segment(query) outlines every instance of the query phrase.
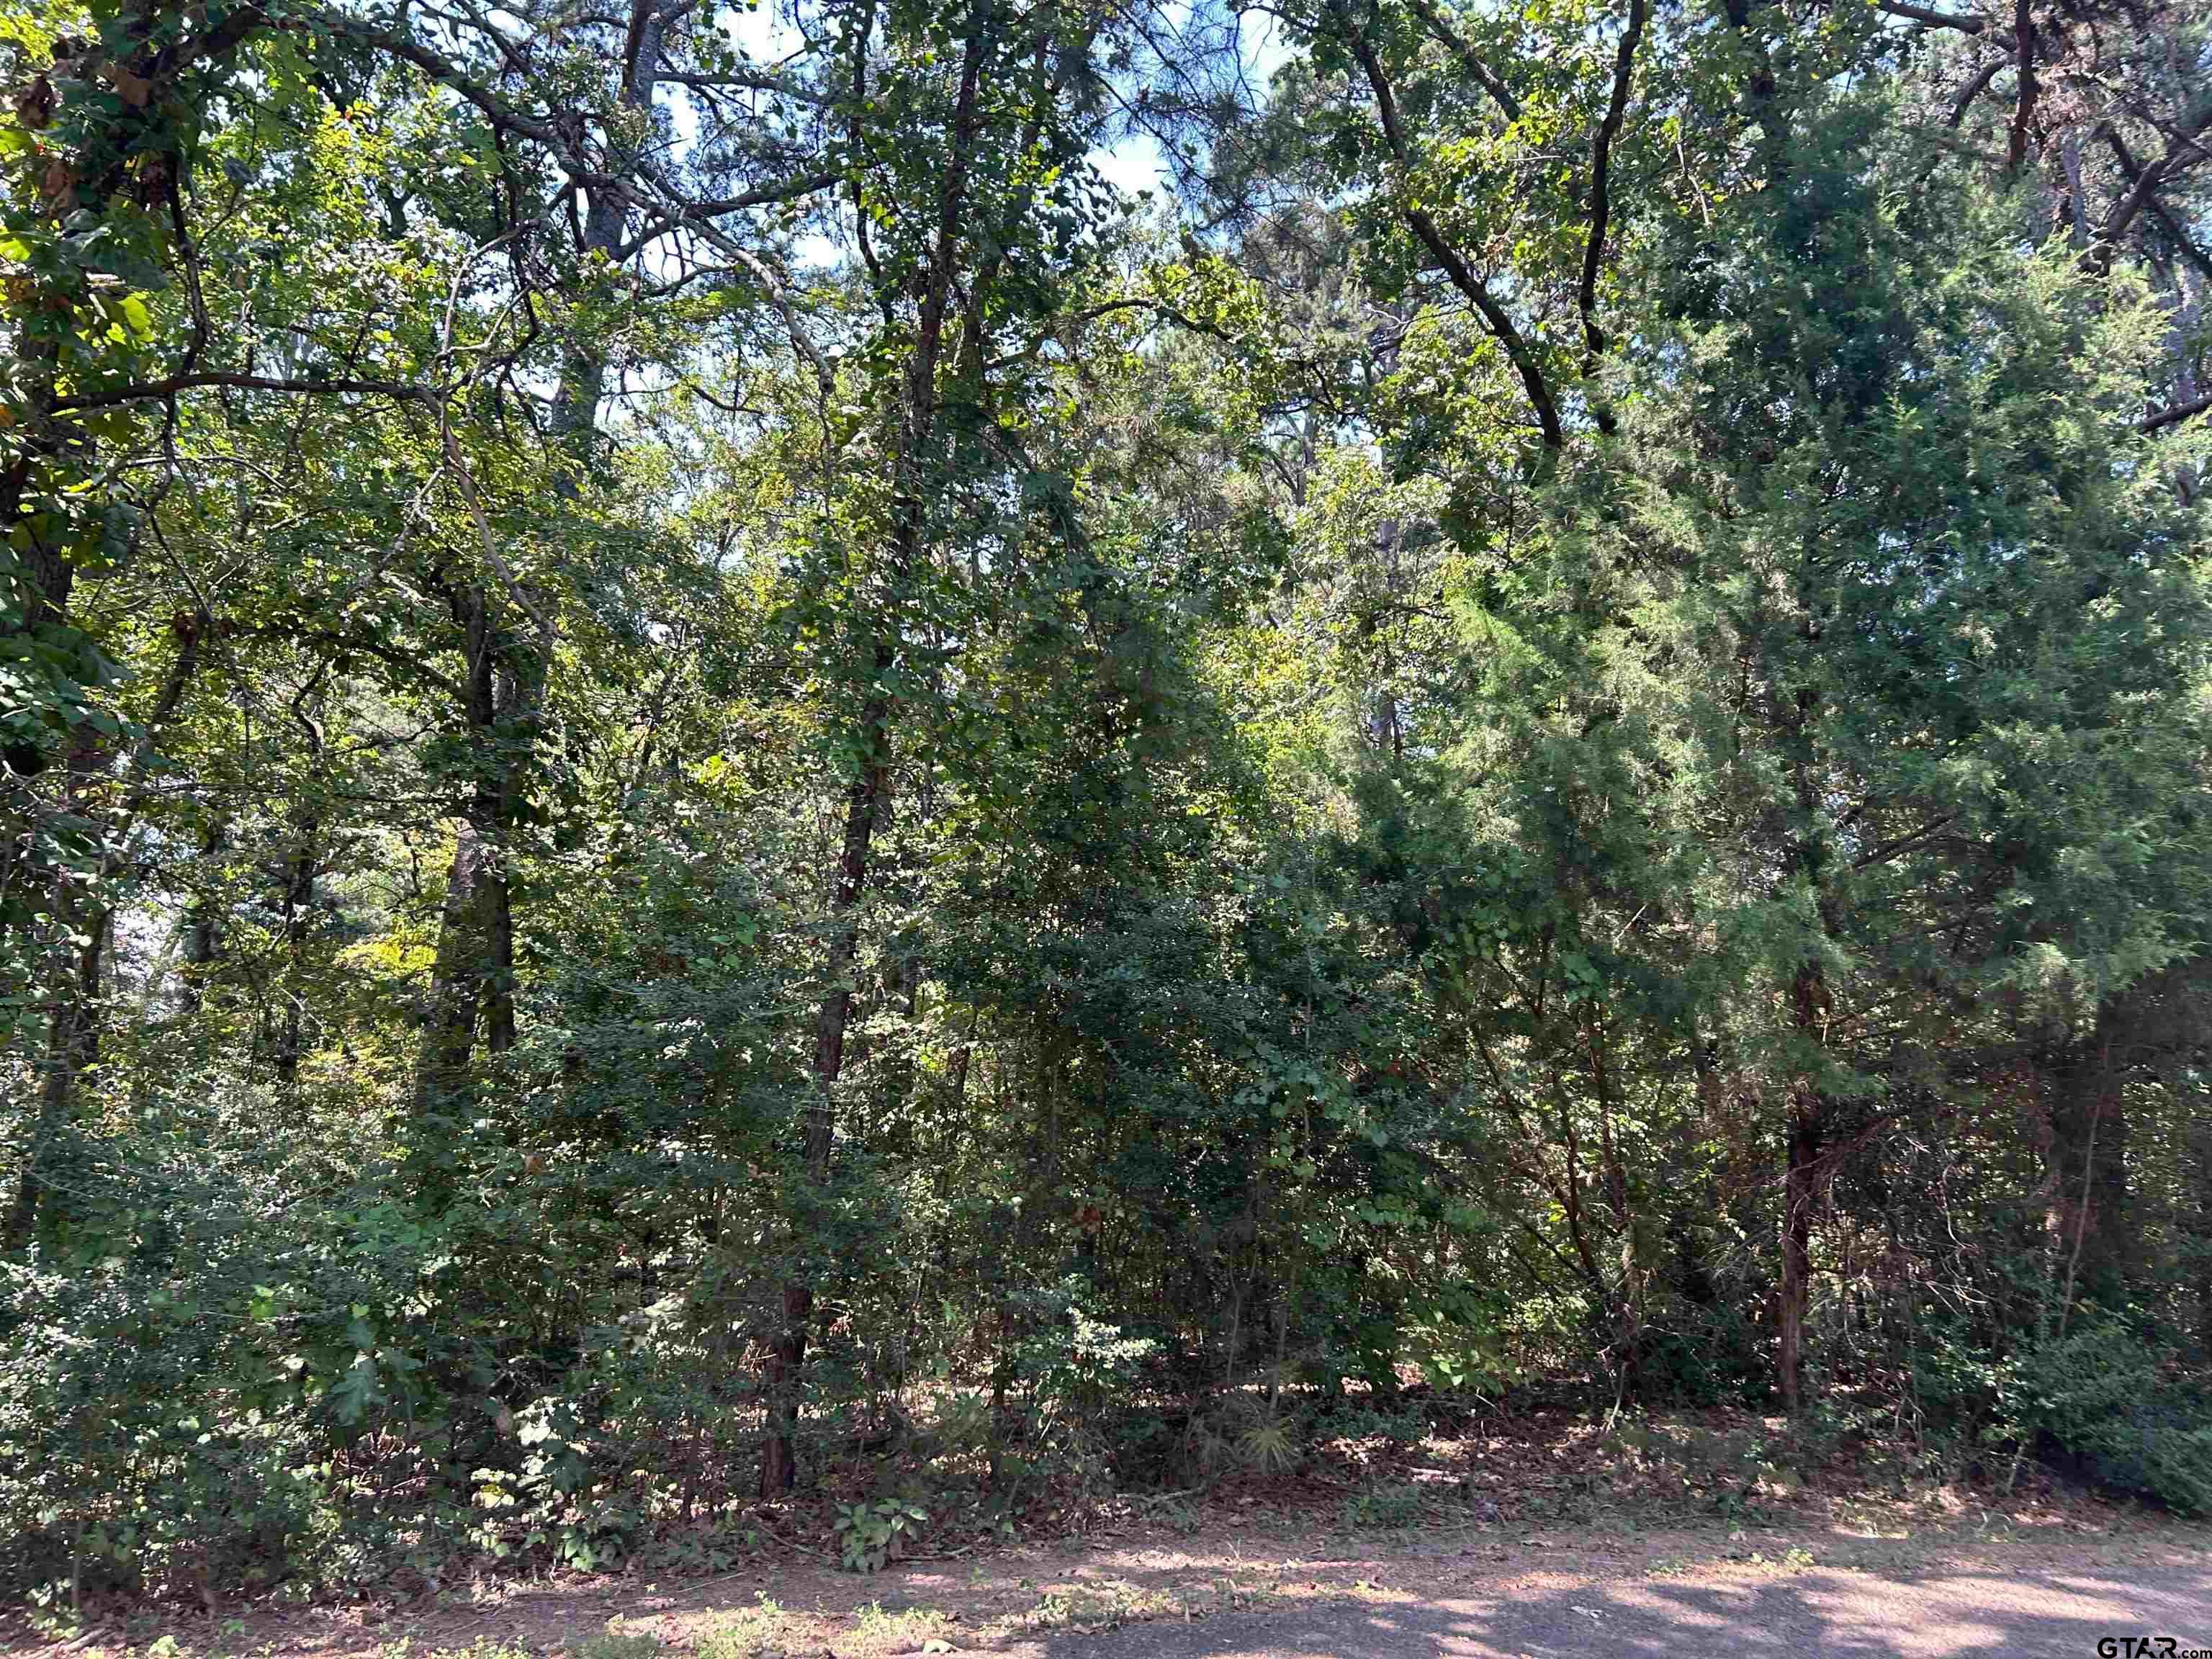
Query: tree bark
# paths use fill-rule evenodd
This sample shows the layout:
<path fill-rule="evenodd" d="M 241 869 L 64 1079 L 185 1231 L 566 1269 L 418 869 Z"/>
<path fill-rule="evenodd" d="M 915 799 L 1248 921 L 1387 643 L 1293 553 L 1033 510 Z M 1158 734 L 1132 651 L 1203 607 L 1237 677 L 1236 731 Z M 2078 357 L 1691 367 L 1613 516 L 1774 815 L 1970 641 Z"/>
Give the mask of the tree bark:
<path fill-rule="evenodd" d="M 860 719 L 860 765 L 849 789 L 832 905 L 833 928 L 825 966 L 827 988 L 817 1013 L 813 1095 L 806 1109 L 803 1146 L 805 1176 L 817 1188 L 828 1180 L 834 1139 L 836 1090 L 842 1072 L 853 996 L 850 977 L 858 957 L 861 903 L 866 893 L 872 843 L 889 815 L 894 701 L 888 683 L 899 648 L 899 619 L 888 613 L 878 619 L 869 654 L 869 687 Z M 890 592 L 902 593 L 923 551 L 928 499 L 925 469 L 935 427 L 938 374 L 967 184 L 979 122 L 979 93 L 990 21 L 991 0 L 973 0 L 941 190 L 936 240 L 923 286 L 900 419 L 890 553 Z M 795 1437 L 802 1370 L 813 1300 L 812 1283 L 802 1266 L 782 1289 L 784 1328 L 770 1346 L 763 1378 L 767 1417 L 759 1482 L 760 1495 L 771 1498 L 792 1488 L 797 1475 Z"/>
<path fill-rule="evenodd" d="M 1778 1323 L 1778 1377 L 1784 1410 L 1794 1414 L 1802 1404 L 1802 1361 L 1812 1279 L 1812 1235 L 1828 1107 L 1819 1072 L 1834 1001 L 1820 956 L 1809 952 L 1794 975 L 1790 989 L 1793 1026 L 1801 1048 L 1792 1083 L 1787 1122 Z M 1789 860 L 1812 884 L 1821 939 L 1832 940 L 1839 932 L 1840 908 L 1825 879 L 1831 853 L 1820 822 L 1821 809 L 1814 775 L 1814 726 L 1819 704 L 1817 694 L 1807 689 L 1782 706 L 1782 720 L 1795 753 L 1791 761 L 1800 827 Z"/>
<path fill-rule="evenodd" d="M 2115 1025 L 2123 1036 L 2128 1034 L 2127 1011 L 2106 1008 L 2100 1017 L 2101 1032 L 2075 1046 L 2053 1078 L 2052 1135 L 2048 1166 L 2061 1227 L 2058 1243 L 2065 1261 L 2056 1329 L 2063 1336 L 2079 1301 L 2110 1304 L 2123 1298 L 2139 1264 L 2127 1188 L 2127 1121 L 2120 1108 L 2123 1079 L 2114 1072 Z"/>
<path fill-rule="evenodd" d="M 1600 1115 L 1600 1146 L 1614 1225 L 1620 1237 L 1620 1279 L 1614 1310 L 1615 1340 L 1620 1351 L 1621 1395 L 1626 1401 L 1641 1398 L 1643 1385 L 1640 1365 L 1642 1266 L 1637 1253 L 1636 1221 L 1624 1157 L 1615 1129 L 1615 1115 L 1607 1065 L 1607 1043 L 1601 1019 L 1593 1017 L 1588 1035 L 1592 1079 Z"/>
<path fill-rule="evenodd" d="M 1811 1241 L 1822 1127 L 1820 1097 L 1808 1084 L 1795 1091 L 1790 1115 L 1785 1173 L 1778 1358 L 1779 1387 L 1785 1412 L 1795 1414 L 1803 1403 L 1802 1366 L 1805 1327 L 1809 1308 L 1812 1267 Z"/>
<path fill-rule="evenodd" d="M 2191 1130 L 2194 1191 L 2195 1241 L 2197 1248 L 2197 1349 L 2200 1357 L 2212 1361 L 2212 1125 L 2197 1122 Z"/>
<path fill-rule="evenodd" d="M 312 813 L 302 811 L 295 814 L 292 846 L 286 864 L 283 912 L 287 957 L 280 1031 L 274 1048 L 273 1063 L 277 1079 L 288 1087 L 296 1082 L 304 1045 L 304 996 L 300 981 L 313 915 L 319 848 L 319 825 Z"/>
<path fill-rule="evenodd" d="M 142 787 L 156 732 L 172 718 L 199 665 L 201 640 L 213 625 L 204 613 L 177 622 L 178 654 L 132 751 L 117 827 L 109 832 L 94 879 L 87 884 L 72 871 L 54 872 L 50 901 L 55 943 L 47 954 L 46 1049 L 40 1081 L 39 1106 L 4 1225 L 0 1225 L 0 1253 L 15 1255 L 29 1244 L 39 1225 L 54 1154 L 68 1125 L 79 1082 L 97 1060 L 100 1042 L 101 982 L 112 916 L 106 890 L 121 870 L 120 836 L 143 801 Z M 64 809 L 71 816 L 89 817 L 97 812 L 100 781 L 112 757 L 88 724 L 70 755 Z"/>
<path fill-rule="evenodd" d="M 65 939 L 75 934 L 75 947 L 56 951 L 49 967 L 49 993 L 46 1001 L 46 1050 L 40 1077 L 38 1112 L 24 1155 L 5 1228 L 4 1251 L 13 1256 L 28 1246 L 36 1232 L 50 1184 L 55 1156 L 67 1127 L 78 1080 L 97 1059 L 99 1036 L 97 1009 L 107 929 L 107 913 L 96 904 L 87 905 L 75 882 L 65 879 L 55 883 L 53 925 Z"/>
<path fill-rule="evenodd" d="M 181 1001 L 187 1011 L 197 1012 L 204 1004 L 206 978 L 219 957 L 221 947 L 221 905 L 216 895 L 204 888 L 193 898 L 188 915 L 185 948 L 185 972 L 181 978 Z M 203 864 L 203 882 L 212 870 L 216 854 L 222 850 L 225 837 L 222 823 L 211 817 L 203 830 L 199 849 Z"/>
<path fill-rule="evenodd" d="M 2037 72 L 2036 35 L 2029 0 L 2015 0 L 2014 21 L 2014 42 L 2017 71 L 2017 88 L 2014 113 L 2008 131 L 2008 171 L 2016 174 L 2026 161 L 2040 88 Z"/>
<path fill-rule="evenodd" d="M 450 1194 L 457 1126 L 465 1119 L 473 1094 L 472 1068 L 477 1032 L 489 986 L 496 978 L 494 943 L 506 898 L 497 859 L 510 759 L 501 756 L 494 626 L 489 594 L 482 586 L 472 585 L 448 592 L 448 602 L 464 634 L 467 672 L 463 694 L 474 778 L 458 823 L 441 915 L 416 1078 L 413 1137 L 409 1153 L 420 1194 L 430 1209 L 439 1209 Z"/>
<path fill-rule="evenodd" d="M 550 672 L 553 635 L 541 617 L 534 645 L 503 616 L 497 589 L 478 579 L 449 597 L 466 640 L 469 669 L 466 708 L 475 777 L 456 835 L 435 960 L 424 1045 L 418 1064 L 417 1109 L 426 1121 L 454 1115 L 472 1097 L 474 1054 L 479 1023 L 489 1054 L 509 1053 L 517 1042 L 512 831 L 522 816 Z M 586 468 L 607 366 L 604 346 L 595 340 L 570 347 L 550 417 L 552 436 Z M 659 76 L 662 40 L 670 19 L 683 9 L 662 0 L 634 0 L 624 50 L 621 101 L 627 109 L 650 110 Z M 592 189 L 580 252 L 586 260 L 617 256 L 627 232 L 626 198 L 617 187 Z M 573 497 L 576 480 L 563 478 L 560 493 Z M 525 609 L 533 603 L 527 595 L 513 595 Z"/>

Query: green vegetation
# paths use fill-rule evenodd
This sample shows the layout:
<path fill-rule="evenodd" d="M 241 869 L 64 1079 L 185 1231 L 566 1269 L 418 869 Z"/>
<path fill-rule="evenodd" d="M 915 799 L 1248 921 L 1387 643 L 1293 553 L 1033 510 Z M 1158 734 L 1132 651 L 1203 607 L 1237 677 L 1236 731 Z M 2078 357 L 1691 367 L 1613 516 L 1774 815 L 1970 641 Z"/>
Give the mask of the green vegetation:
<path fill-rule="evenodd" d="M 1572 1401 L 1626 1477 L 1741 1506 L 1798 1492 L 1819 1449 L 2008 1489 L 2033 1462 L 2188 1512 L 2212 1511 L 2212 12 L 2110 0 L 1991 9 L 1802 0 L 1331 0 L 1264 11 L 1087 0 L 789 0 L 775 7 L 414 8 L 378 0 L 0 0 L 0 1593 L 54 1608 L 93 1595 L 298 1595 L 485 1565 L 724 1565 L 781 1526 L 856 1571 L 1219 1480 L 1295 1480 L 1334 1442 L 1421 1443 L 1434 1416 Z M 1476 1513 L 1472 1487 L 1373 1478 L 1335 1505 L 1355 1529 Z M 1778 1440 L 1650 1427 L 1723 1404 L 1791 1419 Z M 885 1639 L 943 1639 L 927 1613 L 880 1613 Z M 1118 1618 L 1061 1598 L 1045 1624 Z"/>

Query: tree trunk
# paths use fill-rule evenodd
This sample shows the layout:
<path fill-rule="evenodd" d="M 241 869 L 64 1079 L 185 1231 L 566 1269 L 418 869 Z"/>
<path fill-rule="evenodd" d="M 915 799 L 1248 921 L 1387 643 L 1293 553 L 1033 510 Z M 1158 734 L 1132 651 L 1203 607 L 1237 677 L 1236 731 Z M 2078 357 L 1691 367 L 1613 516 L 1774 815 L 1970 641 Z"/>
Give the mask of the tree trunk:
<path fill-rule="evenodd" d="M 850 975 L 859 951 L 859 904 L 866 889 L 871 848 L 889 794 L 888 769 L 879 751 L 865 764 L 850 793 L 833 905 L 836 921 L 829 963 L 831 984 L 817 1012 L 814 1068 L 817 1089 L 805 1113 L 803 1152 L 805 1180 L 817 1189 L 828 1182 L 834 1140 L 834 1090 L 842 1073 L 853 999 Z M 763 1380 L 768 1417 L 758 1489 L 765 1498 L 792 1489 L 797 1475 L 795 1442 L 799 1389 L 813 1300 L 811 1279 L 803 1267 L 794 1273 L 782 1290 L 783 1328 L 769 1349 Z M 880 698 L 872 698 L 866 716 L 878 743 L 888 738 L 888 705 Z"/>
<path fill-rule="evenodd" d="M 860 903 L 866 891 L 872 843 L 888 812 L 892 702 L 885 683 L 898 652 L 900 618 L 890 611 L 879 617 L 871 654 L 869 688 L 860 724 L 861 764 L 850 788 L 832 908 L 833 921 L 823 1001 L 817 1015 L 814 1097 L 807 1109 L 804 1148 L 806 1177 L 817 1186 L 827 1177 L 834 1135 L 835 1093 L 842 1069 L 853 996 L 850 976 L 858 955 Z M 935 242 L 919 310 L 915 343 L 908 368 L 895 465 L 890 592 L 902 594 L 922 552 L 929 497 L 923 472 L 935 426 L 938 372 L 967 181 L 979 119 L 979 94 L 992 0 L 974 0 L 952 122 Z M 802 1367 L 813 1299 L 812 1285 L 802 1264 L 782 1291 L 786 1328 L 771 1346 L 763 1376 L 767 1417 L 759 1489 L 764 1498 L 788 1491 L 796 1480 L 795 1434 Z"/>
<path fill-rule="evenodd" d="M 1794 1415 L 1802 1404 L 1802 1371 L 1805 1325 L 1808 1312 L 1812 1268 L 1811 1243 L 1822 1119 L 1818 1096 L 1807 1085 L 1794 1097 L 1790 1117 L 1784 1189 L 1778 1365 L 1784 1410 Z"/>
<path fill-rule="evenodd" d="M 2195 1193 L 2195 1239 L 2197 1261 L 2198 1349 L 2200 1358 L 2212 1361 L 2212 1125 L 2197 1119 L 2192 1121 L 2191 1131 Z"/>
<path fill-rule="evenodd" d="M 295 814 L 294 844 L 286 864 L 283 912 L 287 957 L 281 1030 L 274 1049 L 273 1066 L 279 1081 L 288 1086 L 295 1083 L 304 1044 L 302 988 L 300 983 L 306 945 L 312 921 L 319 839 L 317 823 L 310 812 Z"/>
<path fill-rule="evenodd" d="M 2073 1309 L 2082 1300 L 2112 1305 L 2124 1302 L 2138 1263 L 2127 1187 L 2127 1121 L 2121 1106 L 2121 1079 L 2113 1072 L 2112 1010 L 2100 1020 L 2107 1029 L 2094 1040 L 2078 1044 L 2053 1079 L 2052 1139 L 2049 1156 L 2049 1175 L 2058 1224 L 2057 1243 L 2064 1264 L 2055 1328 L 2062 1335 L 2068 1327 Z"/>
<path fill-rule="evenodd" d="M 204 1004 L 206 980 L 221 951 L 221 905 L 217 896 L 208 889 L 216 854 L 222 850 L 225 838 L 222 823 L 211 817 L 204 828 L 199 845 L 202 864 L 202 888 L 193 899 L 187 915 L 184 953 L 185 970 L 180 979 L 180 1001 L 187 1012 L 197 1013 Z"/>
<path fill-rule="evenodd" d="M 479 1021 L 489 1053 L 508 1053 L 515 1045 L 514 896 L 507 834 L 520 820 L 550 667 L 551 633 L 541 618 L 535 650 L 501 621 L 495 590 L 477 580 L 449 594 L 449 602 L 467 640 L 466 710 L 475 772 L 471 796 L 457 832 L 434 963 L 428 1026 L 418 1066 L 417 1109 L 426 1125 L 455 1116 L 472 1095 L 471 1070 Z M 586 465 L 605 373 L 605 350 L 595 341 L 568 350 L 550 420 L 553 435 Z M 634 0 L 621 100 L 629 109 L 648 109 L 656 89 L 667 15 L 650 0 Z M 624 198 L 617 189 L 592 189 L 580 251 L 612 258 L 621 248 L 628 226 Z M 573 495 L 575 482 L 566 479 L 561 493 Z M 528 609 L 529 598 L 510 594 Z"/>
<path fill-rule="evenodd" d="M 40 1105 L 19 1173 L 17 1189 L 0 1234 L 0 1249 L 11 1255 L 27 1247 L 37 1229 L 52 1158 L 66 1127 L 78 1082 L 98 1059 L 101 981 L 112 915 L 106 893 L 122 866 L 121 836 L 143 801 L 143 782 L 152 759 L 155 734 L 173 714 L 198 665 L 200 642 L 212 625 L 204 613 L 174 623 L 179 649 L 149 718 L 136 737 L 117 826 L 102 846 L 97 874 L 88 888 L 72 870 L 52 870 L 50 910 L 54 942 L 46 953 L 48 975 L 46 1054 L 40 1085 Z M 69 758 L 64 810 L 75 817 L 94 816 L 99 782 L 112 757 L 88 724 Z"/>
<path fill-rule="evenodd" d="M 1808 950 L 1790 982 L 1791 1017 L 1797 1043 L 1786 1127 L 1780 1282 L 1778 1287 L 1778 1380 L 1784 1411 L 1795 1415 L 1803 1402 L 1803 1356 L 1813 1273 L 1811 1244 L 1827 1103 L 1823 1090 L 1825 1055 L 1833 1003 L 1821 952 Z M 1787 736 L 1798 820 L 1796 839 L 1788 846 L 1787 863 L 1811 885 L 1821 941 L 1834 940 L 1841 932 L 1842 909 L 1826 879 L 1832 853 L 1825 828 L 1816 763 L 1816 724 L 1820 706 L 1819 692 L 1808 685 L 1789 698 L 1777 697 L 1778 723 Z"/>
<path fill-rule="evenodd" d="M 464 693 L 474 780 L 459 820 L 443 902 L 416 1079 L 414 1131 L 409 1155 L 422 1199 L 434 1211 L 450 1191 L 456 1127 L 469 1115 L 476 1036 L 489 981 L 495 978 L 493 941 L 501 924 L 493 912 L 505 902 L 497 869 L 501 819 L 509 793 L 503 774 L 512 761 L 501 754 L 495 629 L 488 594 L 478 586 L 448 592 L 448 602 L 464 634 L 468 671 Z"/>
<path fill-rule="evenodd" d="M 1600 1115 L 1600 1149 L 1614 1226 L 1620 1237 L 1619 1285 L 1614 1310 L 1615 1341 L 1620 1348 L 1622 1399 L 1631 1401 L 1640 1399 L 1643 1385 L 1640 1369 L 1642 1273 L 1636 1246 L 1636 1220 L 1624 1158 L 1615 1129 L 1613 1104 L 1607 1066 L 1607 1042 L 1601 1018 L 1592 1018 L 1589 1036 L 1591 1075 Z"/>
<path fill-rule="evenodd" d="M 70 881 L 59 881 L 54 885 L 55 926 L 64 939 L 82 927 L 75 949 L 57 951 L 50 965 L 46 1058 L 40 1079 L 38 1112 L 23 1159 L 5 1229 L 4 1252 L 15 1255 L 29 1244 L 37 1228 L 55 1155 L 67 1127 L 77 1082 L 97 1059 L 99 1036 L 97 1012 L 108 918 L 103 907 L 85 904 Z"/>
<path fill-rule="evenodd" d="M 459 824 L 442 907 L 425 1029 L 417 1070 L 415 1139 L 408 1157 L 434 1209 L 450 1185 L 438 1171 L 452 1157 L 454 1127 L 471 1093 L 471 1075 L 477 1027 L 481 1014 L 489 930 L 485 924 L 487 862 L 491 855 L 487 830 L 471 815 Z"/>

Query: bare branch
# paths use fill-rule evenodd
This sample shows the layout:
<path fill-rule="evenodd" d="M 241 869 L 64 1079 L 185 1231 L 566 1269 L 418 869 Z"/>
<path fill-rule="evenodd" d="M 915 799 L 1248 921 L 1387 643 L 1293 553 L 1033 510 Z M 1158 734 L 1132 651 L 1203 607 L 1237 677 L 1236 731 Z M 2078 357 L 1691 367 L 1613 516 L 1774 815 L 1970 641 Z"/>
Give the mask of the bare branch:
<path fill-rule="evenodd" d="M 2189 151 L 2203 152 L 2196 141 L 2212 124 L 2212 98 L 2207 98 L 2185 117 L 2163 155 L 2142 167 L 2130 190 L 2114 204 L 2100 231 L 2100 240 L 2108 245 L 2115 241 L 2148 204 L 2166 173 L 2178 168 Z"/>
<path fill-rule="evenodd" d="M 2138 423 L 2138 429 L 2145 434 L 2152 433 L 2212 410 L 2212 393 L 2191 400 L 2174 404 L 2146 416 Z"/>
<path fill-rule="evenodd" d="M 1647 0 L 1631 0 L 1628 21 L 1618 48 L 1607 107 L 1593 139 L 1589 193 L 1589 222 L 1578 289 L 1578 301 L 1586 341 L 1584 374 L 1591 374 L 1606 346 L 1606 337 L 1596 319 L 1596 283 L 1601 271 L 1610 208 L 1608 185 L 1610 150 L 1620 128 L 1627 106 L 1636 54 L 1648 15 Z M 1599 415 L 1600 427 L 1609 429 L 1613 421 L 1609 414 Z"/>
<path fill-rule="evenodd" d="M 1929 26 L 1949 29 L 1969 34 L 1979 34 L 1986 32 L 1989 24 L 1980 16 L 1948 12 L 1903 0 L 1875 0 L 1875 9 Z"/>
<path fill-rule="evenodd" d="M 828 190 L 842 182 L 844 175 L 830 171 L 804 175 L 733 197 L 684 204 L 674 209 L 657 211 L 648 225 L 609 256 L 618 264 L 635 255 L 665 231 L 679 226 L 692 227 L 699 222 L 757 207 L 787 203 Z"/>
<path fill-rule="evenodd" d="M 377 28 L 362 20 L 326 10 L 312 14 L 317 25 L 350 37 L 415 65 L 476 107 L 495 125 L 516 131 L 541 143 L 558 154 L 569 154 L 571 147 L 555 128 L 526 114 L 467 75 L 450 59 L 404 36 Z"/>
<path fill-rule="evenodd" d="M 1972 102 L 1985 90 L 2008 60 L 2000 58 L 1990 61 L 1968 82 L 1954 100 L 1947 119 L 1947 125 L 1954 129 L 1960 126 Z"/>
<path fill-rule="evenodd" d="M 2209 277 L 2212 277 L 2212 256 L 2197 243 L 2169 209 L 2154 194 L 2146 199 L 2146 210 L 2160 222 L 2180 257 Z M 2132 184 L 2140 179 L 2142 168 L 2118 131 L 2107 124 L 2102 128 L 2106 138 L 2125 178 Z"/>

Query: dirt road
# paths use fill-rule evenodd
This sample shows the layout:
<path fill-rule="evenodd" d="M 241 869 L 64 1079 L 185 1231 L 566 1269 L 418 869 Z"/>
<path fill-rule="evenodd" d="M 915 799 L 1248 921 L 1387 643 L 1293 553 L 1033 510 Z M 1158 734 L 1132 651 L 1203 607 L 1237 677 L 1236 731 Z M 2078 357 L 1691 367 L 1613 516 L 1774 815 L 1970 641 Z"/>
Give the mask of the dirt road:
<path fill-rule="evenodd" d="M 0 1625 L 0 1653 L 66 1659 L 896 1659 L 922 1653 L 1056 1659 L 1735 1659 L 1830 1655 L 1913 1659 L 2095 1659 L 2157 1658 L 2159 1636 L 2212 1656 L 2212 1527 L 2111 1510 L 2028 1527 L 1965 1510 L 1949 1525 L 1554 1529 L 1540 1536 L 1490 1527 L 1353 1538 L 1239 1515 L 1202 1528 L 1131 1524 L 1114 1536 L 1023 1543 L 984 1555 L 950 1551 L 861 1577 L 805 1550 L 710 1576 L 551 1575 L 459 1583 L 430 1595 L 285 1607 L 278 1600 L 218 1616 L 155 1606 L 70 1635 Z"/>
<path fill-rule="evenodd" d="M 1348 1595 L 1285 1602 L 1193 1623 L 1155 1622 L 1094 1635 L 1058 1632 L 1013 1650 L 1058 1659 L 1396 1659 L 1438 1655 L 1492 1659 L 1575 1655 L 1576 1659 L 1734 1659 L 1770 1655 L 1893 1656 L 1898 1658 L 2092 1659 L 2104 1638 L 2176 1638 L 2175 1652 L 2212 1648 L 2212 1558 L 2120 1564 L 2091 1557 L 2075 1571 L 2063 1564 L 1975 1571 L 1952 1567 L 1895 1575 L 1814 1568 L 1778 1575 L 1705 1573 L 1632 1579 L 1540 1574 L 1485 1584 L 1480 1579 L 1431 1595 L 1378 1585 Z M 2130 1650 L 2121 1643 L 2104 1652 L 2157 1654 L 2158 1645 Z"/>

